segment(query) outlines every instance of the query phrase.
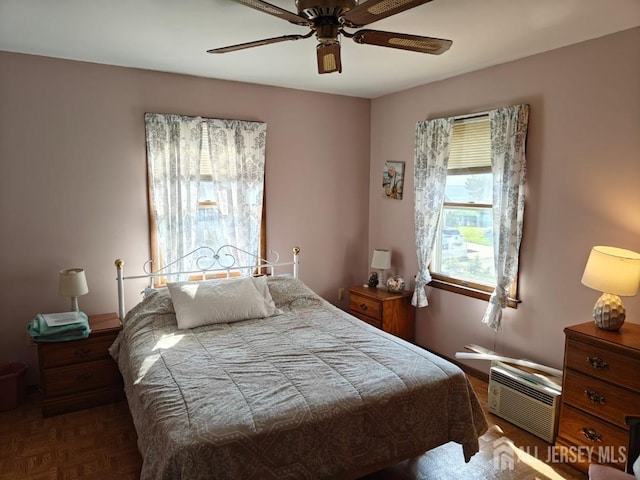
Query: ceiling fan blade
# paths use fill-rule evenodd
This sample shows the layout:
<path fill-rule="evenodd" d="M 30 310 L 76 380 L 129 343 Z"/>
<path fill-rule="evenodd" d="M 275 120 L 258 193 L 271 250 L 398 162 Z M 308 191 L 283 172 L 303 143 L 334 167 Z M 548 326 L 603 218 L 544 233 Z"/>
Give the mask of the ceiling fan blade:
<path fill-rule="evenodd" d="M 336 42 L 337 43 L 323 44 L 319 44 L 316 48 L 317 53 L 318 73 L 320 74 L 336 72 L 341 73 L 342 69 L 340 53 L 340 44 Z"/>
<path fill-rule="evenodd" d="M 453 42 L 449 40 L 422 36 L 365 29 L 355 32 L 352 37 L 355 42 L 361 44 L 368 44 L 405 50 L 436 55 L 440 55 L 449 49 Z"/>
<path fill-rule="evenodd" d="M 345 25 L 351 27 L 360 27 L 418 6 L 433 0 L 369 0 L 362 3 L 345 13 L 342 19 Z"/>
<path fill-rule="evenodd" d="M 229 46 L 207 50 L 207 53 L 225 53 L 265 45 L 287 41 L 309 38 L 314 32 L 312 31 L 305 35 L 287 35 L 260 40 Z"/>
<path fill-rule="evenodd" d="M 270 4 L 261 0 L 231 0 L 244 5 L 277 17 L 297 25 L 308 26 L 310 25 L 309 21 L 305 18 L 281 8 Z"/>

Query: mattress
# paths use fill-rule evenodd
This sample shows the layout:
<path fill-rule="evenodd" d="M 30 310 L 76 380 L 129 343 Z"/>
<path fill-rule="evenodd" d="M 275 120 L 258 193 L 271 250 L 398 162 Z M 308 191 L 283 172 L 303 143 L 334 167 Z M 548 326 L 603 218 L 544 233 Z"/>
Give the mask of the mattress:
<path fill-rule="evenodd" d="M 323 300 L 298 279 L 275 277 L 267 281 L 273 300 L 282 313 L 270 317 L 178 330 L 170 294 L 165 290 L 154 291 L 131 310 L 123 322 L 123 329 L 110 350 L 121 371 L 143 461 L 141 479 L 294 479 L 357 478 L 451 441 L 460 444 L 466 461 L 478 450 L 478 437 L 488 429 L 484 413 L 464 373 L 457 366 L 425 350 L 364 323 Z"/>

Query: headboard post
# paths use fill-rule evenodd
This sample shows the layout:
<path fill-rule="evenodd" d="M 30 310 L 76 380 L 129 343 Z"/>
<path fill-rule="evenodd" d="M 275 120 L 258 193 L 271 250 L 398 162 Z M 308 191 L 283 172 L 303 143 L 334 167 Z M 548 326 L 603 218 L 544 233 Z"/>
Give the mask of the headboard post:
<path fill-rule="evenodd" d="M 125 313 L 124 299 L 123 270 L 124 262 L 120 259 L 116 259 L 115 264 L 117 272 L 117 278 L 118 300 L 118 314 L 120 319 L 123 320 Z"/>
<path fill-rule="evenodd" d="M 298 257 L 300 252 L 300 247 L 296 246 L 293 249 L 293 276 L 294 278 L 298 278 L 298 269 L 299 261 Z"/>

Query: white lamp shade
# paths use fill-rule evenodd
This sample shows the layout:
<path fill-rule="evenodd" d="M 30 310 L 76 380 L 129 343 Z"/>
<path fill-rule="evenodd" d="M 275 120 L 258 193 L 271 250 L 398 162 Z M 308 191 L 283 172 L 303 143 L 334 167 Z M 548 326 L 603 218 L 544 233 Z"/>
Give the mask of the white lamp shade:
<path fill-rule="evenodd" d="M 84 270 L 80 268 L 72 268 L 59 271 L 59 296 L 77 297 L 88 293 L 88 287 Z"/>
<path fill-rule="evenodd" d="M 623 296 L 633 296 L 637 294 L 640 283 L 640 254 L 629 250 L 606 246 L 594 246 L 591 251 L 581 281 L 584 285 L 600 292 Z"/>
<path fill-rule="evenodd" d="M 391 268 L 391 251 L 384 249 L 375 249 L 373 253 L 371 267 L 375 269 L 385 270 Z"/>

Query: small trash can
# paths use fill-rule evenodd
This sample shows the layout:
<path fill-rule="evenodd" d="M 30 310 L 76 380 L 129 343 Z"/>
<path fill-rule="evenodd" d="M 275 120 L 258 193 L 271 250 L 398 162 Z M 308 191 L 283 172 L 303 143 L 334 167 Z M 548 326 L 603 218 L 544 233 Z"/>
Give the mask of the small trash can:
<path fill-rule="evenodd" d="M 10 410 L 16 408 L 20 403 L 24 401 L 26 394 L 26 380 L 27 364 L 19 362 L 14 362 L 6 365 L 0 365 L 0 411 Z"/>

